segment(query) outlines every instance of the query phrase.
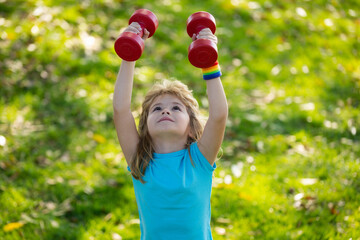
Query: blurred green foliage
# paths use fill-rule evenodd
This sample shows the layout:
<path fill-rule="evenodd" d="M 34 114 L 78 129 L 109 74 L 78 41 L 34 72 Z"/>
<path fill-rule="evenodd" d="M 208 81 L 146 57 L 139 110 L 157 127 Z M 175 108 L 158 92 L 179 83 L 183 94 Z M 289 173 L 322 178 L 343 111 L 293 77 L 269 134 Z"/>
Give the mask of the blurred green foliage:
<path fill-rule="evenodd" d="M 191 66 L 187 59 L 187 48 L 191 41 L 186 32 L 186 18 L 196 11 L 208 11 L 216 17 L 219 54 L 223 75 L 222 79 L 228 99 L 230 110 L 222 157 L 215 172 L 212 199 L 212 231 L 215 239 L 360 239 L 360 109 L 360 22 L 358 1 L 325 0 L 283 1 L 214 0 L 210 1 L 164 0 L 155 1 L 105 0 L 67 1 L 49 0 L 38 1 L 0 0 L 0 239 L 139 239 L 140 234 L 137 209 L 131 181 L 116 135 L 112 121 L 112 95 L 117 72 L 121 61 L 113 50 L 114 41 L 127 24 L 129 17 L 136 9 L 147 8 L 156 14 L 160 23 L 155 36 L 146 41 L 146 49 L 136 66 L 133 96 L 133 113 L 137 117 L 145 93 L 154 82 L 166 78 L 178 79 L 189 85 L 206 115 L 207 104 L 205 84 L 201 79 L 201 71 Z"/>

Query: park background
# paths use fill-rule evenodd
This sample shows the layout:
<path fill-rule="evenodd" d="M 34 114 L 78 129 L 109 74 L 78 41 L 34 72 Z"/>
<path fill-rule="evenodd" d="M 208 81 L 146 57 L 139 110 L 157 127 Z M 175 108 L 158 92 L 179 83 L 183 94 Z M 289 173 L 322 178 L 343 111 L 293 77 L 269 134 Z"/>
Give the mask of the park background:
<path fill-rule="evenodd" d="M 195 11 L 208 11 L 216 18 L 219 56 L 223 74 L 222 79 L 229 103 L 229 115 L 222 153 L 213 180 L 211 225 L 214 239 L 360 239 L 360 59 L 360 5 L 359 1 L 323 0 L 252 0 L 211 1 L 165 0 L 151 1 L 129 0 L 40 1 L 0 0 L 0 239 L 9 240 L 28 239 L 113 239 L 139 239 L 140 233 L 138 215 L 131 177 L 126 169 L 126 163 L 118 143 L 112 117 L 112 96 L 117 73 L 121 62 L 113 50 L 114 41 L 128 24 L 128 19 L 136 9 L 146 8 L 154 12 L 159 20 L 159 28 L 153 37 L 146 41 L 146 50 L 136 64 L 133 97 L 133 115 L 138 118 L 144 95 L 154 82 L 164 79 L 178 79 L 190 86 L 205 116 L 208 105 L 205 85 L 200 70 L 193 67 L 187 60 L 187 49 L 191 41 L 186 32 L 186 20 Z"/>

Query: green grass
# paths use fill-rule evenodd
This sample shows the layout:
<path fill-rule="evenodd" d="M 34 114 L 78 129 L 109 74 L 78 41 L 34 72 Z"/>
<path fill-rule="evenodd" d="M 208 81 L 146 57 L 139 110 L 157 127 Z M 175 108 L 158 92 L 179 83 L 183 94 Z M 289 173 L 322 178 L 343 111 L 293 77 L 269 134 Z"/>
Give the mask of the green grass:
<path fill-rule="evenodd" d="M 132 12 L 139 8 L 148 8 L 156 14 L 160 23 L 155 36 L 146 42 L 146 49 L 136 66 L 133 100 L 134 115 L 138 114 L 145 93 L 154 82 L 166 78 L 178 79 L 189 85 L 205 112 L 207 107 L 205 84 L 201 79 L 201 71 L 191 66 L 187 59 L 187 48 L 191 41 L 185 32 L 188 15 L 200 10 L 208 11 L 216 17 L 219 42 L 219 59 L 223 73 L 222 81 L 228 98 L 230 112 L 223 148 L 223 155 L 214 176 L 211 225 L 214 239 L 360 239 L 360 61 L 359 16 L 360 4 L 356 1 L 218 1 L 192 1 L 180 0 L 158 1 L 117 1 L 94 0 L 78 2 L 49 0 L 13 1 L 0 1 L 0 144 L 0 238 L 5 240 L 30 239 L 121 239 L 139 239 L 138 215 L 131 178 L 126 170 L 126 163 L 118 143 L 112 120 L 112 95 L 117 72 L 121 61 L 113 51 L 113 44 Z M 9 231 L 7 227 L 19 222 L 23 224 Z M 242 174 L 236 177 L 235 168 Z M 84 44 L 87 39 L 95 44 Z"/>

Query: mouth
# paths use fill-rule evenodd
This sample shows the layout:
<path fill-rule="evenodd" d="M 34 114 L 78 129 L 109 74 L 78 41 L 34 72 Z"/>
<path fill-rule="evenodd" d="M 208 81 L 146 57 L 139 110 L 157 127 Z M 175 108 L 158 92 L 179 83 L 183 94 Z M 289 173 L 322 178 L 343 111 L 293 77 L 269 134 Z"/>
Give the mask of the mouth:
<path fill-rule="evenodd" d="M 158 122 L 167 121 L 175 122 L 170 118 L 166 117 L 161 118 Z"/>

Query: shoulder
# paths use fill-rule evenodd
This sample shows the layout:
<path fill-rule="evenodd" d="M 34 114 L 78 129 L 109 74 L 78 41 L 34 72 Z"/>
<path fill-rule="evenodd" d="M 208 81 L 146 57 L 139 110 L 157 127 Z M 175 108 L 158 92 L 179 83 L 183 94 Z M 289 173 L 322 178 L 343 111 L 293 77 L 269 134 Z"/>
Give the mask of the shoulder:
<path fill-rule="evenodd" d="M 197 167 L 197 164 L 202 168 L 206 170 L 207 171 L 213 172 L 216 168 L 216 164 L 215 162 L 212 166 L 200 150 L 199 147 L 198 142 L 195 142 L 190 145 L 190 157 L 194 160 L 195 164 L 195 167 Z"/>

